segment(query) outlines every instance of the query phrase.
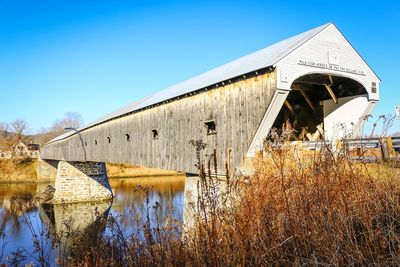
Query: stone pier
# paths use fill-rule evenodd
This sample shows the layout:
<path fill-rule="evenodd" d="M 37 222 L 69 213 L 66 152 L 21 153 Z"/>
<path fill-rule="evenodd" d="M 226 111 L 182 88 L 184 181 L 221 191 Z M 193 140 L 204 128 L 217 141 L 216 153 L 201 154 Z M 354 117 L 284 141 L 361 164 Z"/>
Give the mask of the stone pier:
<path fill-rule="evenodd" d="M 56 203 L 72 203 L 77 202 L 100 201 L 110 199 L 112 199 L 113 195 L 107 176 L 105 163 L 95 162 L 70 162 L 62 160 L 58 163 L 57 176 L 55 182 L 55 192 L 53 202 Z"/>
<path fill-rule="evenodd" d="M 44 160 L 40 158 L 39 157 L 36 170 L 37 174 L 37 181 L 40 182 L 54 182 L 57 175 L 57 172 L 58 160 Z"/>

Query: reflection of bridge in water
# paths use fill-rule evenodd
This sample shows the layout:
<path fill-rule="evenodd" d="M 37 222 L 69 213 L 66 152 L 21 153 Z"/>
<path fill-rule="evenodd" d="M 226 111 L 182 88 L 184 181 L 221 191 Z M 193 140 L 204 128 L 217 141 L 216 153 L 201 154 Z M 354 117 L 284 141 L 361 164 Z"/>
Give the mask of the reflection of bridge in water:
<path fill-rule="evenodd" d="M 47 227 L 48 231 L 52 234 L 53 238 L 56 236 L 60 236 L 60 247 L 54 251 L 57 256 L 63 256 L 63 258 L 69 255 L 71 246 L 75 240 L 72 238 L 78 235 L 87 235 L 88 239 L 91 244 L 94 244 L 98 238 L 105 230 L 105 224 L 102 224 L 100 220 L 108 217 L 112 202 L 107 201 L 96 203 L 80 203 L 60 204 L 56 205 L 52 204 L 41 204 L 39 208 L 39 214 L 43 224 Z"/>
<path fill-rule="evenodd" d="M 129 232 L 138 232 L 147 219 L 147 215 L 149 216 L 151 228 L 157 225 L 166 225 L 176 221 L 182 222 L 182 213 L 184 202 L 184 186 L 186 179 L 184 176 L 168 176 L 164 177 L 151 177 L 127 179 L 117 179 L 109 180 L 115 195 L 113 206 L 113 215 L 118 214 L 122 222 L 130 226 Z M 141 190 L 134 190 L 138 186 L 143 186 L 149 190 L 147 195 Z M 156 214 L 153 207 L 157 201 L 158 207 Z M 149 201 L 149 207 L 146 206 L 147 196 Z"/>
<path fill-rule="evenodd" d="M 110 183 L 115 193 L 115 197 L 114 201 L 70 203 L 60 204 L 40 204 L 34 196 L 44 191 L 47 185 L 42 183 L 34 184 L 21 184 L 9 186 L 3 184 L 0 188 L 0 207 L 2 210 L 2 215 L 7 216 L 2 218 L 2 222 L 6 223 L 10 220 L 18 221 L 25 212 L 39 212 L 40 218 L 44 226 L 49 228 L 49 231 L 54 232 L 66 231 L 66 227 L 65 223 L 69 221 L 69 227 L 73 230 L 78 230 L 82 232 L 94 225 L 99 217 L 106 217 L 111 213 L 115 216 L 119 216 L 123 218 L 130 218 L 131 223 L 145 218 L 147 214 L 146 201 L 146 197 L 149 197 L 150 213 L 150 217 L 152 225 L 158 223 L 162 226 L 171 219 L 183 222 L 190 221 L 193 214 L 193 208 L 197 199 L 197 185 L 198 177 L 172 176 L 165 177 L 151 177 L 127 179 L 111 179 Z M 148 196 L 134 190 L 138 184 L 150 189 Z M 152 208 L 156 201 L 159 205 L 157 218 L 156 219 Z"/>
<path fill-rule="evenodd" d="M 77 231 L 95 237 L 104 233 L 105 228 L 99 228 L 99 218 L 106 218 L 111 214 L 117 218 L 117 222 L 128 226 L 123 233 L 128 235 L 135 232 L 141 228 L 148 214 L 151 227 L 158 225 L 165 225 L 169 223 L 173 220 L 182 222 L 183 218 L 184 200 L 184 185 L 186 180 L 184 176 L 172 176 L 170 177 L 153 177 L 126 179 L 115 179 L 109 180 L 115 195 L 114 201 L 88 202 L 57 204 L 41 204 L 39 208 L 40 217 L 43 223 L 49 227 L 49 231 L 56 233 L 71 231 Z M 149 189 L 147 196 L 143 193 L 134 189 L 139 185 Z M 156 217 L 153 206 L 156 202 L 159 204 Z M 145 204 L 148 196 L 149 202 L 149 207 Z"/>
<path fill-rule="evenodd" d="M 25 221 L 28 217 L 32 220 L 35 232 L 39 237 L 41 231 L 52 233 L 66 232 L 70 230 L 91 236 L 95 242 L 97 236 L 107 236 L 112 233 L 99 222 L 100 217 L 109 218 L 111 214 L 121 224 L 124 235 L 136 234 L 142 227 L 147 214 L 146 201 L 146 196 L 140 192 L 134 190 L 138 184 L 149 188 L 149 215 L 152 229 L 158 224 L 161 226 L 184 221 L 183 216 L 184 205 L 188 203 L 184 200 L 185 176 L 171 176 L 169 177 L 155 177 L 120 179 L 111 179 L 110 183 L 115 195 L 113 202 L 91 202 L 56 204 L 39 204 L 34 195 L 41 192 L 46 188 L 47 184 L 21 184 L 9 186 L 5 185 L 0 185 L 0 214 L 9 217 L 5 218 L 1 217 L 1 221 L 7 225 L 9 229 L 6 233 L 10 244 L 6 249 L 7 254 L 14 252 L 19 247 L 24 247 L 32 254 L 34 250 L 32 243 L 32 233 Z M 62 253 L 69 253 L 71 244 L 64 238 L 61 242 L 64 247 L 54 249 L 52 253 L 52 260 Z M 155 216 L 153 207 L 157 201 L 159 203 L 158 216 Z M 51 239 L 44 239 L 49 241 L 48 249 L 51 249 Z M 175 234 L 181 234 L 178 230 Z"/>
<path fill-rule="evenodd" d="M 98 222 L 100 218 L 107 218 L 109 211 L 111 207 L 111 202 L 105 201 L 106 202 L 90 203 L 91 202 L 84 203 L 80 203 L 58 204 L 57 205 L 51 204 L 40 204 L 40 215 L 42 222 L 51 227 L 53 231 L 58 233 L 62 232 L 66 232 L 70 230 L 75 231 L 85 232 L 92 227 Z"/>

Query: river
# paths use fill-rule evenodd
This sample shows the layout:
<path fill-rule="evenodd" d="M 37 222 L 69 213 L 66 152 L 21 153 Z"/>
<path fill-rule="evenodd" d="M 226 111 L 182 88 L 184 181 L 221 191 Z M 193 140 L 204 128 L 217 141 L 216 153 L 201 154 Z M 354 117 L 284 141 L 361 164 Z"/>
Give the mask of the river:
<path fill-rule="evenodd" d="M 99 214 L 106 217 L 112 215 L 125 225 L 130 225 L 123 231 L 134 231 L 134 225 L 140 225 L 148 213 L 152 225 L 157 224 L 164 224 L 167 220 L 174 219 L 182 222 L 184 217 L 185 194 L 190 196 L 193 192 L 188 192 L 187 181 L 185 193 L 185 181 L 192 179 L 181 176 L 130 178 L 120 179 L 109 179 L 114 195 L 113 202 L 87 203 L 82 203 L 63 205 L 43 205 L 34 200 L 33 196 L 44 190 L 47 184 L 0 184 L 0 224 L 3 234 L 0 238 L 0 263 L 18 256 L 15 252 L 21 252 L 21 257 L 28 256 L 22 263 L 37 262 L 33 259 L 35 248 L 32 235 L 48 232 L 44 230 L 58 231 L 64 230 L 66 221 L 71 222 L 72 227 L 83 231 L 90 228 L 95 222 Z M 150 208 L 157 202 L 159 205 L 157 217 L 154 212 L 147 213 L 146 196 L 142 191 L 134 190 L 139 185 L 148 189 L 148 196 Z M 48 248 L 52 262 L 55 263 L 55 252 Z"/>

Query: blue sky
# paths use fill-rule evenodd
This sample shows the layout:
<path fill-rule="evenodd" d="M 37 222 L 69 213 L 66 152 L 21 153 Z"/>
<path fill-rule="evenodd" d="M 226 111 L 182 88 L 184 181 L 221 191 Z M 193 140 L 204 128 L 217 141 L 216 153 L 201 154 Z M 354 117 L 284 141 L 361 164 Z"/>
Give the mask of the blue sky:
<path fill-rule="evenodd" d="M 381 100 L 373 114 L 394 113 L 394 105 L 400 105 L 399 87 L 400 53 L 400 20 L 398 12 L 400 5 L 399 1 L 169 1 L 33 1 L 0 0 L 0 121 L 7 122 L 20 118 L 27 120 L 33 132 L 41 127 L 50 127 L 54 121 L 70 111 L 79 111 L 87 123 L 122 106 L 181 81 L 291 36 L 331 21 L 335 23 L 383 81 L 381 88 Z M 400 121 L 396 121 L 392 131 L 400 131 Z"/>

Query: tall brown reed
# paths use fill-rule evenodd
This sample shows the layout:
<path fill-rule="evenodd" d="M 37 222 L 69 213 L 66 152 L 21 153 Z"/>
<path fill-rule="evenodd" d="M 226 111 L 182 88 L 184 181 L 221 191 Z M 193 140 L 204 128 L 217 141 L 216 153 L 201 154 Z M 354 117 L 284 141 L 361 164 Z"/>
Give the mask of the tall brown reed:
<path fill-rule="evenodd" d="M 96 242 L 92 242 L 89 235 L 70 235 L 73 243 L 68 257 L 59 263 L 68 266 L 239 266 L 300 265 L 397 265 L 400 261 L 400 189 L 399 170 L 380 165 L 366 165 L 349 161 L 344 151 L 334 151 L 327 145 L 323 145 L 321 150 L 311 153 L 293 149 L 292 145 L 285 142 L 286 136 L 276 136 L 265 144 L 266 154 L 253 160 L 254 172 L 250 177 L 228 177 L 228 183 L 222 183 L 216 175 L 216 153 L 203 159 L 202 152 L 206 146 L 203 142 L 194 141 L 198 162 L 199 175 L 197 203 L 194 210 L 194 224 L 189 228 L 176 221 L 163 225 L 151 225 L 149 215 L 143 223 L 138 222 L 139 230 L 127 236 L 118 219 L 112 216 L 100 219 L 100 227 L 106 227 L 110 235 L 97 236 Z M 157 216 L 159 205 L 148 201 L 149 190 L 143 187 L 135 188 L 146 196 L 147 214 L 154 212 Z"/>

